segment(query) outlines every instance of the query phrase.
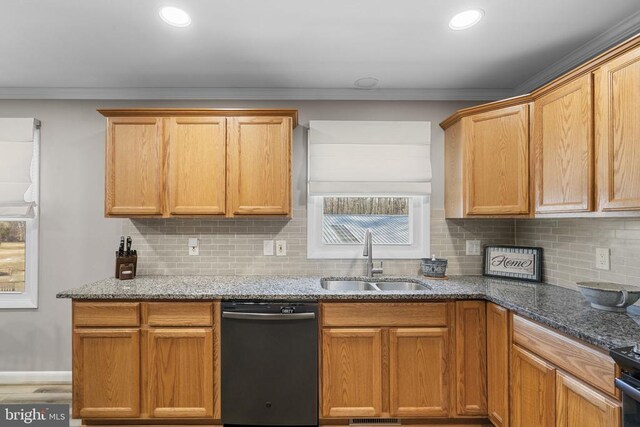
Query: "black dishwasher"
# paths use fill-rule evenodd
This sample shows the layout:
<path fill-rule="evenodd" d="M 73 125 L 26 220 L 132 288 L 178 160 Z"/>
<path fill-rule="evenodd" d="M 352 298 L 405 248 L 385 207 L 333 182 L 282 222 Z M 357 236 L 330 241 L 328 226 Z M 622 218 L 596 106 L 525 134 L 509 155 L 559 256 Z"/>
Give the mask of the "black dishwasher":
<path fill-rule="evenodd" d="M 318 426 L 318 348 L 318 307 L 316 303 L 291 302 L 249 302 L 230 301 L 222 303 L 221 336 L 221 388 L 222 422 L 226 426 Z"/>

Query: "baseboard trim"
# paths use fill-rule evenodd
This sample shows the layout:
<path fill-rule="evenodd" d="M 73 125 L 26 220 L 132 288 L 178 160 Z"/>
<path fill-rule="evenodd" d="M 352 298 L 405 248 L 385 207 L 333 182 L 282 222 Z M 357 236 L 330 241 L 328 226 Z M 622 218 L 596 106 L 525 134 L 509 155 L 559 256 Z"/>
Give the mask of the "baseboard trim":
<path fill-rule="evenodd" d="M 71 371 L 0 371 L 0 385 L 9 384 L 13 385 L 20 384 L 70 384 L 72 380 L 72 376 Z"/>

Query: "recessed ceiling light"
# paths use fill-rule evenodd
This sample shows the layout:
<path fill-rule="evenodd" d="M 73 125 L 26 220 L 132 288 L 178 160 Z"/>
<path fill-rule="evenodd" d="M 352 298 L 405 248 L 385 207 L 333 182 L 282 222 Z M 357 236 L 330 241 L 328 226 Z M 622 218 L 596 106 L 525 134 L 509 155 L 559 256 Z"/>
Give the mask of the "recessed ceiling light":
<path fill-rule="evenodd" d="M 168 24 L 172 26 L 179 27 L 188 27 L 191 23 L 191 19 L 189 15 L 183 10 L 178 8 L 168 6 L 170 7 L 164 7 L 160 9 L 159 14 L 162 20 Z"/>
<path fill-rule="evenodd" d="M 449 27 L 453 30 L 464 30 L 470 28 L 478 23 L 482 19 L 484 15 L 484 11 L 480 9 L 473 9 L 461 12 L 457 14 L 451 19 L 449 23 Z"/>
<path fill-rule="evenodd" d="M 354 84 L 357 88 L 364 89 L 371 89 L 377 86 L 379 82 L 380 81 L 376 78 L 372 77 L 365 77 L 357 79 L 354 83 Z"/>

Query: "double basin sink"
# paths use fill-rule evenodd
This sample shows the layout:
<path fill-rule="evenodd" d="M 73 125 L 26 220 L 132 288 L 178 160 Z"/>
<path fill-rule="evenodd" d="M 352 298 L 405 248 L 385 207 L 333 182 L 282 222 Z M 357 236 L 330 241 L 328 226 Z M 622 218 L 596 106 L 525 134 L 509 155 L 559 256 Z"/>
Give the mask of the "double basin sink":
<path fill-rule="evenodd" d="M 324 289 L 332 291 L 421 291 L 432 290 L 429 286 L 417 282 L 409 281 L 373 281 L 351 280 L 322 280 L 321 285 Z"/>

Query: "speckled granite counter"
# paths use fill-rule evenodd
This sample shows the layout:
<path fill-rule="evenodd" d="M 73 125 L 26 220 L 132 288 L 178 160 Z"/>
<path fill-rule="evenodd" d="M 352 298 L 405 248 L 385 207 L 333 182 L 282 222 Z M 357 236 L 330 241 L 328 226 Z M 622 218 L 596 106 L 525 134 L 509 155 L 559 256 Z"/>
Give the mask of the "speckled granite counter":
<path fill-rule="evenodd" d="M 640 341 L 640 316 L 607 312 L 592 309 L 578 292 L 551 285 L 495 279 L 479 276 L 454 276 L 444 281 L 427 279 L 421 276 L 409 278 L 430 286 L 430 291 L 327 291 L 320 286 L 321 277 L 259 276 L 142 276 L 136 279 L 124 282 L 111 278 L 60 293 L 56 297 L 83 300 L 151 300 L 155 299 L 186 300 L 211 299 L 272 300 L 406 300 L 483 299 L 494 302 L 523 316 L 540 322 L 565 333 L 606 349 L 631 345 Z M 383 280 L 393 280 L 390 276 Z"/>

